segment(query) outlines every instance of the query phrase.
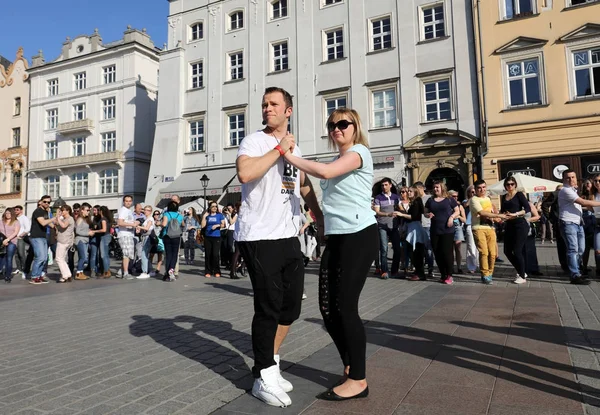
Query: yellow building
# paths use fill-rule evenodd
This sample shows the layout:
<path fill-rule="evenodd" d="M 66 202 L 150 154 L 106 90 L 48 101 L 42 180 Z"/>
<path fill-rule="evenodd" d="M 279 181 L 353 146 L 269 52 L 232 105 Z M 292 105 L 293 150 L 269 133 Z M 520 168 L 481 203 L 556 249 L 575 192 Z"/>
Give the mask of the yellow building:
<path fill-rule="evenodd" d="M 567 168 L 574 169 L 581 178 L 600 171 L 600 0 L 473 0 L 479 86 L 484 132 L 482 165 L 483 177 L 489 184 L 502 179 L 512 172 L 521 172 L 561 182 L 561 172 Z"/>
<path fill-rule="evenodd" d="M 24 188 L 26 181 L 24 175 L 27 164 L 27 157 L 29 109 L 29 84 L 28 65 L 27 60 L 23 56 L 23 49 L 19 47 L 14 62 L 0 56 L 0 214 L 7 207 L 12 207 L 16 205 L 23 205 L 25 192 Z"/>

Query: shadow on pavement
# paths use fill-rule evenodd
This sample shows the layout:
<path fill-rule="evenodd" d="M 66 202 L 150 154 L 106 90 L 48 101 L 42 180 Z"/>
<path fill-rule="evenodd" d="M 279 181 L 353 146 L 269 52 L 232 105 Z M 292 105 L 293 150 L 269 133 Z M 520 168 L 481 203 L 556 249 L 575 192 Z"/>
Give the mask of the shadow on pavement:
<path fill-rule="evenodd" d="M 130 334 L 137 337 L 148 336 L 158 343 L 170 349 L 191 360 L 196 361 L 229 381 L 238 389 L 250 390 L 254 380 L 250 368 L 243 357 L 253 358 L 250 334 L 233 329 L 231 323 L 217 320 L 211 320 L 190 316 L 178 316 L 172 319 L 153 318 L 147 315 L 135 315 L 131 318 L 135 321 L 129 326 Z M 331 379 L 338 379 L 337 375 L 299 364 L 282 361 L 281 365 L 282 369 L 291 365 L 286 372 L 326 387 L 332 386 Z M 202 333 L 215 337 L 229 344 L 229 347 L 218 343 L 202 335 Z M 182 327 L 191 324 L 188 328 Z"/>
<path fill-rule="evenodd" d="M 574 379 L 574 371 L 597 378 L 600 374 L 598 371 L 576 367 L 570 364 L 558 363 L 529 351 L 495 343 L 436 332 L 413 327 L 370 321 L 365 327 L 368 343 L 429 359 L 438 361 L 486 374 L 518 384 L 576 401 L 581 402 L 580 386 Z M 558 326 L 539 324 L 533 329 L 514 333 L 510 327 L 510 335 L 523 335 L 535 340 L 549 341 L 566 347 L 563 328 Z M 478 325 L 482 331 L 493 331 L 501 328 L 482 325 Z M 589 387 L 586 392 L 599 397 L 600 390 Z M 472 327 L 472 323 L 452 321 L 448 323 Z M 322 325 L 322 320 L 310 318 L 304 321 Z M 503 334 L 509 334 L 507 327 L 501 329 Z M 551 373 L 532 366 L 538 366 L 551 371 Z M 553 341 L 552 335 L 557 335 Z"/>

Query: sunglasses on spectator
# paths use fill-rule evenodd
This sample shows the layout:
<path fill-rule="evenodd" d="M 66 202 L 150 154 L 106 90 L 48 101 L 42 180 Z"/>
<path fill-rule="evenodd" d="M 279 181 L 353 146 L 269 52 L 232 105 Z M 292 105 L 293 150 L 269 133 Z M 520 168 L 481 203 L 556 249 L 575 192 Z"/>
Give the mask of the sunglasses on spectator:
<path fill-rule="evenodd" d="M 399 192 L 402 194 L 403 193 L 407 193 L 407 192 L 403 190 Z"/>
<path fill-rule="evenodd" d="M 516 186 L 516 183 L 514 182 L 507 182 L 506 181 L 505 186 Z"/>
<path fill-rule="evenodd" d="M 337 127 L 341 132 L 349 127 L 349 125 L 354 125 L 354 123 L 350 121 L 346 120 L 341 120 L 336 123 L 330 121 L 327 125 L 328 131 L 331 132 L 335 130 Z"/>
<path fill-rule="evenodd" d="M 600 180 L 595 180 L 592 182 L 596 183 L 600 183 Z"/>
<path fill-rule="evenodd" d="M 52 201 L 42 200 L 41 203 L 48 204 L 52 203 L 50 202 Z"/>

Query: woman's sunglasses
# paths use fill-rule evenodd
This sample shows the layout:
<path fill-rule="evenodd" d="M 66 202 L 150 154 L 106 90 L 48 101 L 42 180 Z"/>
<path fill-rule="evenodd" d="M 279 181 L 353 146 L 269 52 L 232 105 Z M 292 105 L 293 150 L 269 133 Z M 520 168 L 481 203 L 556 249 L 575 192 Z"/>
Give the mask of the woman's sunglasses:
<path fill-rule="evenodd" d="M 349 127 L 349 125 L 354 125 L 354 123 L 350 121 L 346 120 L 341 120 L 336 123 L 330 121 L 327 125 L 328 131 L 331 132 L 335 130 L 337 127 L 341 132 Z"/>
<path fill-rule="evenodd" d="M 505 185 L 506 187 L 511 186 L 516 186 L 516 183 L 514 182 L 506 182 Z"/>

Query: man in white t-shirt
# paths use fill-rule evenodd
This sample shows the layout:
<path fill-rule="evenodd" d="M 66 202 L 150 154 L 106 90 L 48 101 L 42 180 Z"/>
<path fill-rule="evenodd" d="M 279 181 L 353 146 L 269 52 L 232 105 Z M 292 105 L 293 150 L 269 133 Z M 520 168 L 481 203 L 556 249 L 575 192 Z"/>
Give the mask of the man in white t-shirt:
<path fill-rule="evenodd" d="M 134 236 L 135 228 L 138 224 L 131 209 L 133 203 L 133 199 L 131 195 L 125 195 L 123 198 L 123 206 L 118 210 L 117 219 L 117 224 L 119 228 L 118 238 L 121 249 L 123 253 L 122 267 L 117 273 L 116 278 L 134 279 L 134 277 L 129 274 L 129 262 L 135 258 L 135 243 Z"/>
<path fill-rule="evenodd" d="M 252 326 L 252 341 L 255 363 L 252 370 L 255 378 L 252 394 L 269 405 L 283 407 L 291 405 L 291 400 L 286 393 L 293 389 L 293 385 L 282 377 L 279 368 L 279 349 L 289 330 L 290 325 L 300 316 L 304 279 L 303 257 L 297 236 L 300 229 L 300 194 L 316 216 L 322 230 L 323 216 L 309 179 L 305 174 L 285 161 L 283 156 L 288 150 L 301 157 L 301 153 L 288 129 L 288 122 L 293 110 L 292 98 L 288 92 L 280 88 L 267 88 L 263 96 L 262 107 L 263 124 L 267 127 L 244 138 L 240 145 L 236 162 L 238 178 L 242 184 L 242 205 L 236 224 L 234 236 L 249 271 L 254 293 L 254 316 Z"/>
<path fill-rule="evenodd" d="M 559 224 L 560 230 L 567 247 L 567 262 L 570 274 L 571 284 L 589 284 L 589 281 L 585 280 L 581 273 L 581 262 L 585 247 L 585 237 L 582 216 L 582 207 L 596 207 L 600 206 L 600 202 L 587 200 L 580 197 L 577 193 L 577 179 L 576 174 L 573 170 L 569 169 L 563 172 L 563 187 L 560 191 L 558 196 L 559 212 Z"/>

